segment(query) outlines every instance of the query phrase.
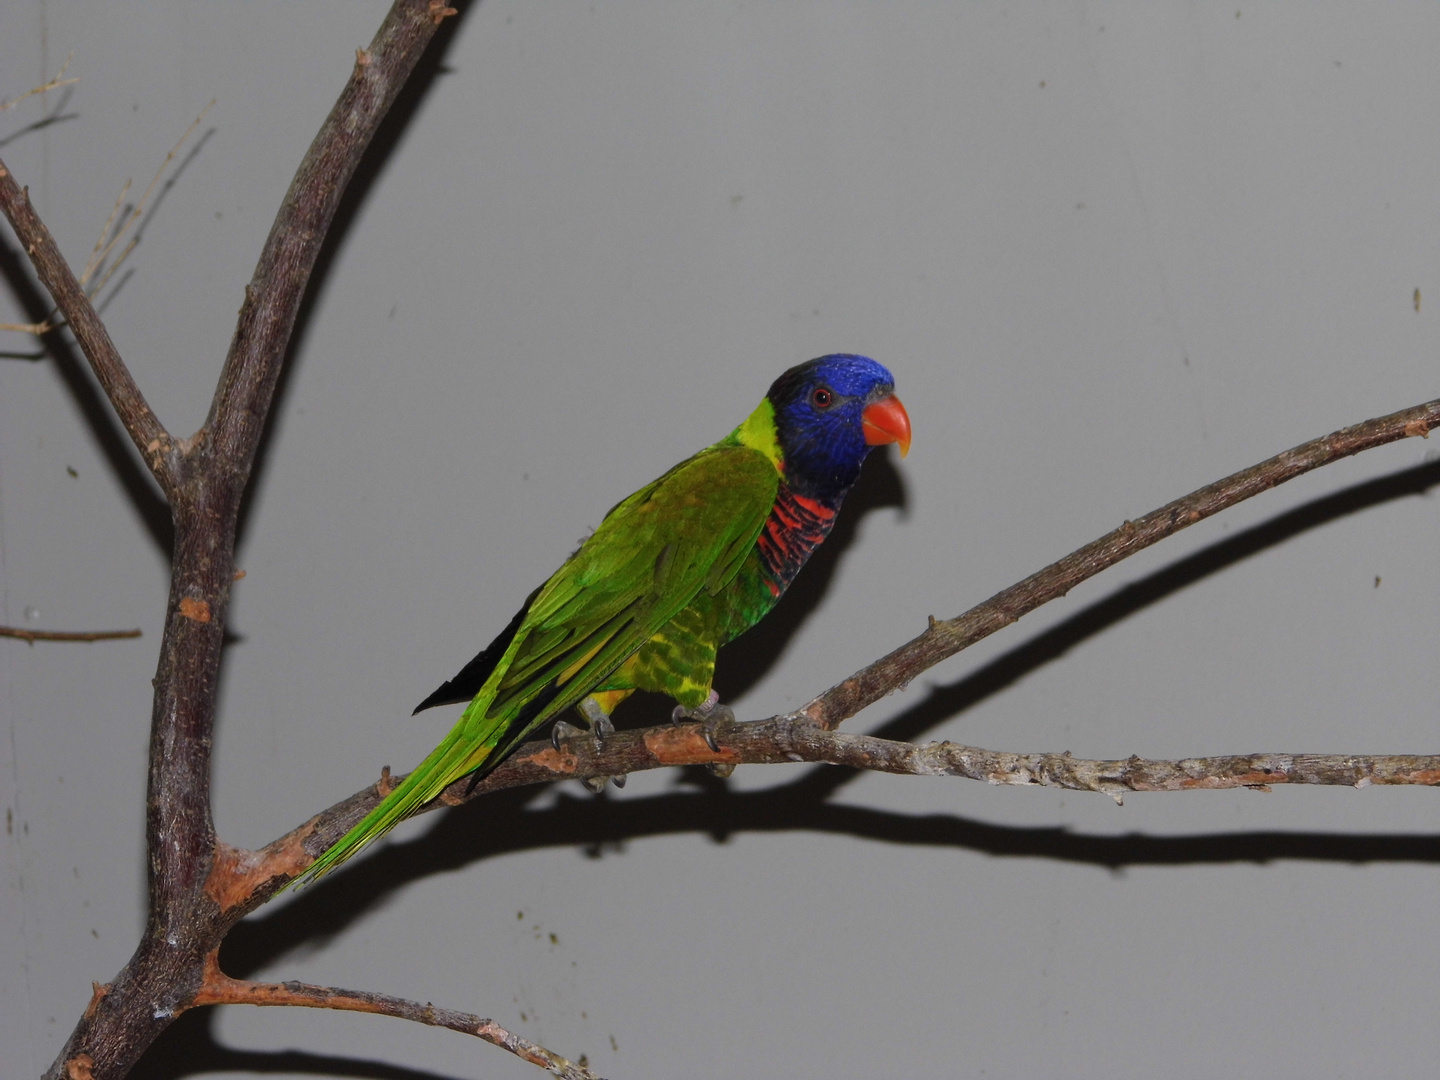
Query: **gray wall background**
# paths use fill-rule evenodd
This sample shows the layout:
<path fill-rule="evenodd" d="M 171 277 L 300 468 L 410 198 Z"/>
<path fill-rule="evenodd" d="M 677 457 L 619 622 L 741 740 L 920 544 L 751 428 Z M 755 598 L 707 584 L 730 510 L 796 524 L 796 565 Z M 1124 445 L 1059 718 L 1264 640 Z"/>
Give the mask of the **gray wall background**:
<path fill-rule="evenodd" d="M 891 366 L 916 428 L 911 458 L 874 461 L 852 508 L 853 532 L 786 616 L 720 674 L 742 719 L 791 708 L 914 633 L 1164 501 L 1310 437 L 1436 396 L 1440 8 L 1430 5 L 491 4 L 468 9 L 337 249 L 289 371 L 244 536 L 215 758 L 217 827 L 228 842 L 256 847 L 436 743 L 457 710 L 408 717 L 415 703 L 482 646 L 613 502 L 740 421 L 783 367 L 830 350 L 864 351 Z M 410 823 L 351 873 L 257 913 L 225 954 L 233 973 L 373 988 L 482 1013 L 616 1077 L 1429 1074 L 1440 949 L 1434 791 L 1364 789 L 1093 797 L 938 780 L 744 767 L 721 795 L 676 772 L 652 772 L 597 803 L 573 783 Z M 1440 617 L 1434 488 L 1317 522 L 1166 592 L 1152 576 L 1298 508 L 1420 466 L 1419 487 L 1440 483 L 1434 443 L 1410 440 L 1308 476 L 1123 564 L 857 717 L 850 729 L 1080 755 L 1434 751 Z M 86 414 L 88 388 L 10 334 L 0 344 L 0 622 L 46 628 L 144 627 L 143 640 L 80 646 L 0 642 L 0 796 L 7 811 L 0 918 L 0 1076 L 31 1077 L 49 1063 L 91 992 L 126 961 L 142 920 L 144 754 L 166 561 Z M 217 98 L 103 313 L 161 420 L 185 434 L 201 423 L 248 276 L 292 171 L 381 15 L 383 3 L 11 2 L 0 15 L 0 97 L 23 93 L 72 53 L 76 87 L 0 116 L 0 148 L 75 264 L 83 263 L 126 176 L 142 188 L 196 112 Z M 187 1017 L 142 1071 L 499 1078 L 539 1074 L 465 1037 L 372 1017 L 235 1008 Z M 1136 582 L 1159 594 L 1103 627 L 1082 613 Z M 1026 663 L 1025 643 L 1077 618 L 1061 656 Z M 0 321 L 24 317 L 6 292 Z"/>

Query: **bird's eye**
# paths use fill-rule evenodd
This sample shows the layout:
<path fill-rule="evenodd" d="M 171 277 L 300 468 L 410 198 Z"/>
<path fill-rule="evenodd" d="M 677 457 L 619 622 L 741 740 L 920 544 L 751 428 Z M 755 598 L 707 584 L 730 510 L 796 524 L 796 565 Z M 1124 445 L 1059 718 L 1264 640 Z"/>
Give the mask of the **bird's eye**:
<path fill-rule="evenodd" d="M 833 402 L 834 395 L 831 390 L 822 386 L 813 390 L 811 397 L 812 404 L 818 409 L 824 410 L 830 407 Z"/>

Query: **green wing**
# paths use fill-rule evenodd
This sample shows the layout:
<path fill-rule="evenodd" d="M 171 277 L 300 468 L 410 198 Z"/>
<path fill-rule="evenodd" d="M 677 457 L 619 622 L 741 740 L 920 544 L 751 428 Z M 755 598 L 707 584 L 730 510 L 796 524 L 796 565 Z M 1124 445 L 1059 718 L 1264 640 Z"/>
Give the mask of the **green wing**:
<path fill-rule="evenodd" d="M 535 593 L 505 653 L 446 739 L 375 809 L 315 862 L 305 877 L 312 880 L 385 833 L 457 779 L 479 769 L 491 770 L 536 728 L 584 698 L 702 592 L 714 595 L 731 583 L 754 545 L 775 500 L 780 476 L 764 453 L 724 442 L 700 452 L 614 507 L 580 549 Z"/>

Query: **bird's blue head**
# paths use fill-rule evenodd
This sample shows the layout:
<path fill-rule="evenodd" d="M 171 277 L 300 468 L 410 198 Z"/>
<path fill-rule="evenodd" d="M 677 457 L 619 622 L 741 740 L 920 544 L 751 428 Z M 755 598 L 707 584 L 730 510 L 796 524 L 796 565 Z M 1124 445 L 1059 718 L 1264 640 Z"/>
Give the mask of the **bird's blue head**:
<path fill-rule="evenodd" d="M 773 408 L 786 482 L 802 494 L 828 501 L 842 497 L 855 480 L 871 447 L 897 441 L 904 455 L 910 443 L 909 417 L 893 391 L 894 379 L 886 368 L 865 356 L 834 353 L 803 363 L 785 372 L 772 385 L 767 396 Z"/>

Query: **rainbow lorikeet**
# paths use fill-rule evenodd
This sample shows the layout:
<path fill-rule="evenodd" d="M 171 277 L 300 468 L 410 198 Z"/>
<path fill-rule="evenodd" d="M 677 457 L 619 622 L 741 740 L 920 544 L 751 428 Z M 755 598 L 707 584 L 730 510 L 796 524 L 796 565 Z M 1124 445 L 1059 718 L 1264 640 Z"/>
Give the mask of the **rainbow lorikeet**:
<path fill-rule="evenodd" d="M 615 506 L 581 547 L 536 591 L 493 642 L 414 710 L 464 701 L 470 703 L 449 735 L 394 791 L 312 865 L 306 877 L 316 878 L 382 835 L 464 775 L 489 773 L 541 725 L 577 706 L 598 737 L 611 730 L 608 714 L 636 689 L 664 692 L 677 702 L 676 719 L 726 720 L 731 715 L 711 691 L 716 651 L 766 615 L 828 532 L 871 447 L 896 442 L 904 455 L 911 439 L 908 414 L 893 393 L 893 377 L 883 366 L 863 356 L 836 354 L 800 364 L 781 375 L 749 418 L 726 437 L 684 461 Z"/>

